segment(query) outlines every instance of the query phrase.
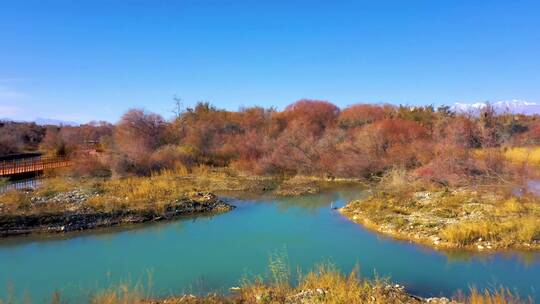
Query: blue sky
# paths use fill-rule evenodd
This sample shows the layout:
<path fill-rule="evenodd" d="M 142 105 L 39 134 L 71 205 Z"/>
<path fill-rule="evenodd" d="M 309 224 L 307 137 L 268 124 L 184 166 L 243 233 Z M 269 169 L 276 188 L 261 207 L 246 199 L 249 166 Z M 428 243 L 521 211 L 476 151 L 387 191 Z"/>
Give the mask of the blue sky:
<path fill-rule="evenodd" d="M 168 1 L 164 0 L 130 1 L 91 1 L 1 0 L 0 5 L 0 116 L 23 120 L 44 117 L 83 122 L 96 119 L 116 121 L 127 108 L 140 107 L 169 116 L 174 94 L 180 96 L 188 106 L 204 99 L 219 107 L 235 110 L 242 106 L 260 105 L 281 108 L 301 98 L 325 99 L 342 106 L 360 102 L 407 104 L 439 104 L 516 99 L 540 102 L 540 1 L 445 1 L 441 0 L 419 1 L 291 1 Z"/>

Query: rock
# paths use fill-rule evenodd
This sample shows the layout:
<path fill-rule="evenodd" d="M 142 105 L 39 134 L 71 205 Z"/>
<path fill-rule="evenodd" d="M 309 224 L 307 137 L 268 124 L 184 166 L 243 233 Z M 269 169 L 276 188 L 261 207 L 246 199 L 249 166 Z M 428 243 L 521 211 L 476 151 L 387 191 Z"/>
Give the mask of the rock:
<path fill-rule="evenodd" d="M 325 297 L 325 296 L 328 292 L 325 290 L 321 288 L 317 288 L 314 290 L 303 290 L 296 294 L 287 297 L 286 301 L 285 302 L 286 304 L 307 303 L 320 303 L 320 299 Z"/>
<path fill-rule="evenodd" d="M 445 304 L 447 303 L 451 303 L 451 302 L 448 298 L 444 297 L 437 298 L 437 297 L 426 298 L 425 301 L 427 303 L 435 303 L 439 304 L 441 303 Z"/>
<path fill-rule="evenodd" d="M 479 244 L 478 246 L 477 244 L 477 249 L 482 250 L 484 249 L 484 246 Z"/>
<path fill-rule="evenodd" d="M 437 236 L 432 236 L 430 237 L 434 245 L 439 245 L 441 241 L 441 238 Z"/>

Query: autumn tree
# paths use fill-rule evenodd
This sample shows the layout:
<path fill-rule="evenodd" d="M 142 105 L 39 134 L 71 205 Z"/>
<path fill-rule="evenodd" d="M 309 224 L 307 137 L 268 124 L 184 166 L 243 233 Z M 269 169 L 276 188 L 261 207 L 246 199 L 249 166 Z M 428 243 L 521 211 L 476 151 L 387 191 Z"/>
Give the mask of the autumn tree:
<path fill-rule="evenodd" d="M 320 136 L 325 129 L 335 126 L 340 112 L 339 108 L 333 104 L 326 101 L 302 99 L 286 107 L 283 113 L 287 120 L 287 127 L 295 126 L 297 128 L 302 128 L 307 133 L 312 134 L 315 136 Z"/>
<path fill-rule="evenodd" d="M 140 109 L 132 109 L 124 114 L 115 128 L 114 133 L 115 153 L 113 159 L 113 167 L 116 173 L 121 174 L 130 173 L 147 174 L 151 172 L 152 166 L 150 159 L 152 153 L 164 144 L 165 121 L 159 114 L 149 113 Z"/>
<path fill-rule="evenodd" d="M 34 123 L 23 123 L 4 121 L 0 121 L 0 156 L 37 150 L 45 134 L 45 128 L 37 125 Z"/>
<path fill-rule="evenodd" d="M 387 110 L 381 106 L 368 104 L 355 104 L 348 107 L 341 111 L 339 118 L 339 126 L 344 129 L 356 127 L 375 122 L 375 121 L 380 120 L 388 116 Z"/>

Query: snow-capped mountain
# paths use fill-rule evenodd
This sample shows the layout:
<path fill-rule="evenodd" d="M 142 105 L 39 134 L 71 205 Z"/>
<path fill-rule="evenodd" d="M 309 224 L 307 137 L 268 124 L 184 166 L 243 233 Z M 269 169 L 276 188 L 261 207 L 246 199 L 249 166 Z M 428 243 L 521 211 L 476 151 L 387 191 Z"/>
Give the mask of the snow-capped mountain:
<path fill-rule="evenodd" d="M 0 118 L 0 121 L 8 122 L 10 121 L 24 123 L 33 122 L 37 124 L 38 125 L 45 126 L 49 125 L 62 126 L 77 126 L 81 124 L 73 121 L 56 120 L 58 119 L 41 118 L 39 117 L 33 120 L 20 120 L 8 118 Z"/>
<path fill-rule="evenodd" d="M 497 113 L 505 113 L 526 114 L 531 115 L 536 114 L 540 114 L 540 104 L 535 102 L 526 101 L 520 100 L 511 100 L 509 101 L 500 101 L 488 103 L 487 102 L 469 103 L 455 103 L 452 107 L 454 111 L 459 112 L 463 112 L 475 114 L 480 112 L 483 109 L 489 104 L 494 108 Z"/>
<path fill-rule="evenodd" d="M 44 118 L 39 117 L 35 119 L 34 122 L 39 125 L 47 125 L 66 126 L 77 126 L 80 124 L 79 123 L 72 121 L 67 121 L 55 119 L 45 118 Z"/>

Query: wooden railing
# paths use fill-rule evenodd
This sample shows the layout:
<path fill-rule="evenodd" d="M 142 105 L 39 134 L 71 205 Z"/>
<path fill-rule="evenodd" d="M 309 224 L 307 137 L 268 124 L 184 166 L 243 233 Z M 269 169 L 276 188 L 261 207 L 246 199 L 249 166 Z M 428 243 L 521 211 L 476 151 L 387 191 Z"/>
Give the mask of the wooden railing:
<path fill-rule="evenodd" d="M 36 172 L 51 169 L 66 167 L 70 166 L 71 162 L 67 158 L 59 157 L 33 157 L 35 158 L 30 158 L 2 161 L 0 163 L 0 176 L 4 176 Z"/>

